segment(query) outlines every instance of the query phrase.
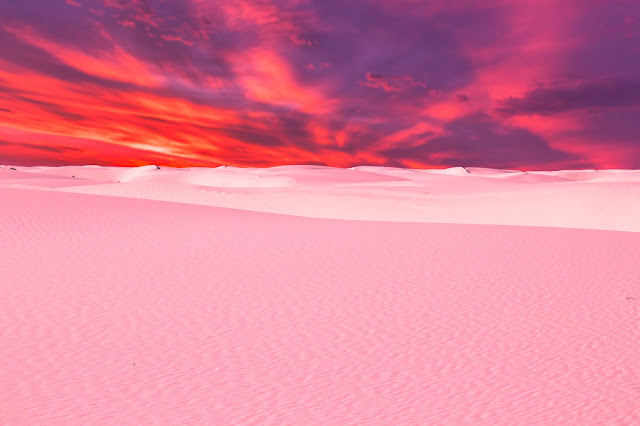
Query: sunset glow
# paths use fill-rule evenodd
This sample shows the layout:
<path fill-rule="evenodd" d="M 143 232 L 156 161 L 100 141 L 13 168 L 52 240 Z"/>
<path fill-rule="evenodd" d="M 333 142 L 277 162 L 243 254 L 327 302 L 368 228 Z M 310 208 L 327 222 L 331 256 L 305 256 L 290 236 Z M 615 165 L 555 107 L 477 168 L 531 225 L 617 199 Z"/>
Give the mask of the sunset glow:
<path fill-rule="evenodd" d="M 0 163 L 23 165 L 97 164 L 131 166 L 152 163 L 176 167 L 229 165 L 264 167 L 288 164 L 313 164 L 348 167 L 366 164 L 414 168 L 464 166 L 542 170 L 578 168 L 640 168 L 640 79 L 640 4 L 628 1 L 402 0 L 397 2 L 316 0 L 34 0 L 26 2 L 0 0 Z"/>

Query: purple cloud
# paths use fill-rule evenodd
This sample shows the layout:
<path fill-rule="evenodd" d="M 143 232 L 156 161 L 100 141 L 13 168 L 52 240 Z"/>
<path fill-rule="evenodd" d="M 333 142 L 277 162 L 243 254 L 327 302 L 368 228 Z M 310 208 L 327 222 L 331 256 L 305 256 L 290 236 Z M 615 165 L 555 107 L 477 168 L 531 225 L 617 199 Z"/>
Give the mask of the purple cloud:
<path fill-rule="evenodd" d="M 589 81 L 566 82 L 548 87 L 540 87 L 527 92 L 523 97 L 510 97 L 504 100 L 496 111 L 505 116 L 540 114 L 548 115 L 582 109 L 636 106 L 640 105 L 640 81 L 632 81 L 609 79 L 601 79 Z"/>
<path fill-rule="evenodd" d="M 561 162 L 584 166 L 592 166 L 589 162 L 575 155 L 552 148 L 544 139 L 524 129 L 503 125 L 498 121 L 484 114 L 476 114 L 453 121 L 445 126 L 443 136 L 424 137 L 424 142 L 414 145 L 395 147 L 384 152 L 396 165 L 403 160 L 408 160 L 443 166 L 450 165 L 454 161 L 459 165 L 479 167 L 506 168 L 544 168 L 546 164 L 561 163 Z"/>

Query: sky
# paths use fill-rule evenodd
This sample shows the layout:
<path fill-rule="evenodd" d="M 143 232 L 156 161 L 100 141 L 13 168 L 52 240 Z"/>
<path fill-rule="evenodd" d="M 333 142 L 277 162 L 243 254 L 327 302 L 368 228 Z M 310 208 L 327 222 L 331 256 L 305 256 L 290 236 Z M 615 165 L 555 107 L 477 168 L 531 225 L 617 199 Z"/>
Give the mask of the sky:
<path fill-rule="evenodd" d="M 532 170 L 591 168 L 640 168 L 640 1 L 634 0 L 31 0 L 0 0 L 0 163 L 18 165 L 56 165 L 89 164 L 128 166 L 151 164 L 177 167 L 226 165 L 252 167 L 305 164 L 345 167 L 368 165 L 419 168 L 464 166 Z"/>

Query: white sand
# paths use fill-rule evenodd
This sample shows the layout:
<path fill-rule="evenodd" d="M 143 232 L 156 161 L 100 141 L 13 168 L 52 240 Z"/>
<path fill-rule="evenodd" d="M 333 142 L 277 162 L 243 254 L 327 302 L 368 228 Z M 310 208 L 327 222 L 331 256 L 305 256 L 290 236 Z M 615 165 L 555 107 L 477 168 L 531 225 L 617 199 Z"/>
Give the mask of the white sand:
<path fill-rule="evenodd" d="M 0 167 L 0 352 L 0 424 L 488 424 L 640 424 L 640 178 L 639 170 L 520 172 L 485 169 L 409 170 L 375 167 L 340 169 L 288 165 L 269 169 L 206 169 L 67 167 Z"/>
<path fill-rule="evenodd" d="M 409 222 L 521 225 L 628 231 L 640 231 L 640 171 L 602 170 L 543 172 L 526 172 L 461 167 L 442 170 L 413 170 L 378 167 L 357 167 L 349 170 L 314 166 L 284 166 L 265 169 L 242 169 L 233 167 L 177 169 L 152 166 L 129 168 L 87 166 L 81 167 L 49 167 L 19 168 L 9 175 L 6 166 L 0 172 L 0 186 L 16 187 L 157 200 L 320 218 Z"/>

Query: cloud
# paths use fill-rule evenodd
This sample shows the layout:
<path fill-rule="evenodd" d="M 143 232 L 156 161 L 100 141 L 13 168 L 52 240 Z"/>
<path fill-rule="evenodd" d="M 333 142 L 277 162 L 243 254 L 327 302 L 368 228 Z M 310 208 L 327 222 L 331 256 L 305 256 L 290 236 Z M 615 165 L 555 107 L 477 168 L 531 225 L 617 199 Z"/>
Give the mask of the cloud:
<path fill-rule="evenodd" d="M 23 143 L 11 142 L 4 141 L 0 140 L 0 146 L 12 146 L 24 148 L 49 152 L 61 154 L 66 153 L 73 151 L 77 152 L 81 150 L 73 147 L 65 146 L 59 146 L 43 145 Z"/>
<path fill-rule="evenodd" d="M 128 0 L 104 0 L 104 6 L 106 7 L 120 9 L 124 9 L 130 6 L 130 1 Z"/>
<path fill-rule="evenodd" d="M 308 40 L 302 37 L 297 34 L 293 34 L 289 36 L 289 38 L 292 43 L 298 46 L 305 46 L 312 47 L 317 45 L 319 43 L 316 41 Z"/>
<path fill-rule="evenodd" d="M 107 51 L 88 53 L 48 39 L 27 27 L 5 27 L 6 30 L 22 41 L 46 52 L 60 62 L 89 75 L 101 78 L 144 86 L 151 85 L 159 85 L 163 80 L 161 76 L 152 69 L 150 65 L 139 60 L 118 45 L 114 45 Z"/>
<path fill-rule="evenodd" d="M 334 101 L 324 95 L 323 91 L 314 87 L 304 85 L 299 82 L 295 72 L 287 61 L 272 50 L 264 48 L 257 48 L 242 54 L 237 55 L 235 69 L 238 81 L 244 89 L 246 96 L 250 99 L 278 106 L 282 106 L 304 112 L 321 114 L 330 112 Z"/>
<path fill-rule="evenodd" d="M 79 83 L 95 83 L 100 82 L 104 85 L 116 88 L 113 81 L 90 75 L 76 68 L 72 65 L 66 64 L 53 55 L 25 41 L 21 40 L 14 35 L 7 32 L 0 28 L 0 61 L 4 60 L 5 64 L 5 70 L 18 74 L 24 74 L 26 69 L 32 73 L 40 73 L 44 76 L 65 81 L 71 81 Z M 5 87 L 8 87 L 13 79 L 7 76 Z M 16 52 L 20 52 L 19 56 Z M 120 84 L 120 88 L 124 87 Z"/>
<path fill-rule="evenodd" d="M 126 27 L 135 28 L 135 22 L 152 27 L 160 27 L 163 22 L 162 18 L 156 15 L 155 11 L 150 6 L 147 0 L 104 0 L 104 7 L 118 10 L 116 15 L 118 23 Z"/>
<path fill-rule="evenodd" d="M 71 147 L 50 146 L 48 145 L 32 145 L 22 144 L 21 146 L 25 147 L 26 148 L 39 150 L 56 153 L 65 153 L 71 151 L 80 151 L 79 149 Z"/>
<path fill-rule="evenodd" d="M 574 162 L 582 160 L 575 155 L 554 149 L 542 138 L 526 130 L 502 124 L 486 115 L 478 114 L 459 119 L 445 125 L 443 134 L 431 138 L 427 136 L 422 143 L 414 145 L 399 145 L 383 153 L 391 159 L 399 161 L 408 161 L 441 166 L 459 165 L 495 168 L 538 168 L 564 162 Z"/>
<path fill-rule="evenodd" d="M 194 42 L 190 40 L 186 39 L 185 39 L 179 35 L 167 34 L 163 34 L 160 36 L 163 40 L 170 41 L 176 41 L 184 44 L 188 46 L 193 46 Z"/>
<path fill-rule="evenodd" d="M 549 86 L 538 87 L 525 93 L 522 97 L 510 97 L 500 102 L 501 106 L 495 110 L 499 113 L 506 116 L 527 115 L 537 114 L 542 115 L 549 115 L 590 108 L 627 107 L 640 105 L 640 81 L 635 81 L 608 79 L 600 79 L 574 82 L 563 82 Z"/>
<path fill-rule="evenodd" d="M 382 89 L 387 92 L 402 91 L 414 87 L 420 87 L 426 90 L 426 86 L 424 83 L 415 81 L 412 77 L 407 75 L 403 76 L 398 76 L 377 74 L 366 72 L 366 81 L 359 81 L 358 84 L 368 87 Z"/>
<path fill-rule="evenodd" d="M 0 126 L 0 135 L 3 147 L 0 151 L 0 163 L 19 165 L 48 165 L 55 166 L 79 164 L 92 164 L 105 165 L 116 164 L 126 166 L 135 166 L 148 164 L 173 165 L 193 165 L 208 166 L 215 165 L 215 161 L 206 161 L 186 158 L 177 156 L 165 155 L 121 145 L 117 145 L 95 140 L 21 130 Z"/>

